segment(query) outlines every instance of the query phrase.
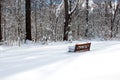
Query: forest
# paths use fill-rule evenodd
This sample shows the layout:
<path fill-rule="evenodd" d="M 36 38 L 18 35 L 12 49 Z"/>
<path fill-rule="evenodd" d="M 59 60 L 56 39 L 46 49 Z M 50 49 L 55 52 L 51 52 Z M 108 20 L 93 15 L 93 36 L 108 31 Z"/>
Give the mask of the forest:
<path fill-rule="evenodd" d="M 26 43 L 26 40 L 28 40 L 36 42 L 42 42 L 44 43 L 48 41 L 66 41 L 79 40 L 86 39 L 90 40 L 93 39 L 108 40 L 115 39 L 119 40 L 120 38 L 120 5 L 119 1 L 115 0 L 101 0 L 101 2 L 98 0 L 0 0 L 0 42 L 6 44 L 11 45 L 15 45 L 19 44 Z"/>
<path fill-rule="evenodd" d="M 120 22 L 120 0 L 0 0 L 0 80 L 120 80 Z"/>

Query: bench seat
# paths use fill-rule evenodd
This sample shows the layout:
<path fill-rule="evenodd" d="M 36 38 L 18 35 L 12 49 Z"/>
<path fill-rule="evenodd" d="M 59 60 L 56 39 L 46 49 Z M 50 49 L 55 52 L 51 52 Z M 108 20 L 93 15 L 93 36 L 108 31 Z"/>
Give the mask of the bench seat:
<path fill-rule="evenodd" d="M 77 52 L 80 51 L 78 52 L 83 51 L 90 51 L 90 49 L 91 43 L 84 43 L 80 44 L 76 44 L 75 46 L 69 46 L 69 52 Z"/>

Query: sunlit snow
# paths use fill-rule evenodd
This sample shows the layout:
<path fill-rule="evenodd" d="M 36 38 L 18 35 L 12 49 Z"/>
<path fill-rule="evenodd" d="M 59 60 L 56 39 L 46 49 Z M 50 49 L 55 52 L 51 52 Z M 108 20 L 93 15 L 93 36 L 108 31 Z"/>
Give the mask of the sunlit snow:
<path fill-rule="evenodd" d="M 120 80 L 120 41 L 89 41 L 92 43 L 91 47 L 91 51 L 83 52 L 75 52 L 77 53 L 72 52 L 68 52 L 68 47 L 77 43 L 82 43 L 87 41 L 76 41 L 72 43 L 64 42 L 49 43 L 48 45 L 35 44 L 27 45 L 29 44 L 23 45 L 20 46 L 22 47 L 14 46 L 0 46 L 0 80 Z"/>

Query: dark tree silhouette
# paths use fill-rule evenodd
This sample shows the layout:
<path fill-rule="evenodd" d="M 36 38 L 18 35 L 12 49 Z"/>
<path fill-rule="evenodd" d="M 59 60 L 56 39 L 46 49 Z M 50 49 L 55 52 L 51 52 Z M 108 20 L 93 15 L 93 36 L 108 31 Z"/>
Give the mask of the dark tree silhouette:
<path fill-rule="evenodd" d="M 71 9 L 71 0 L 64 0 L 64 9 L 65 9 L 64 34 L 63 34 L 63 39 L 64 41 L 68 41 L 68 33 L 70 29 L 69 25 L 71 21 L 71 17 L 74 12 L 76 10 L 77 4 L 75 4 L 74 8 L 73 9 Z M 70 2 L 70 6 L 69 6 L 69 2 Z M 68 2 L 68 1 L 70 1 Z M 76 3 L 77 3 L 77 2 Z"/>
<path fill-rule="evenodd" d="M 117 19 L 116 15 L 117 17 L 117 13 L 119 9 L 120 4 L 118 4 L 117 3 L 116 8 L 112 17 L 111 22 L 111 38 L 115 37 L 115 34 L 113 34 L 113 30 L 116 17 Z"/>
<path fill-rule="evenodd" d="M 64 4 L 65 12 L 65 16 L 64 29 L 64 35 L 63 40 L 68 40 L 68 34 L 67 30 L 68 32 L 69 19 L 70 17 L 68 9 L 68 0 L 64 0 Z"/>
<path fill-rule="evenodd" d="M 85 33 L 85 37 L 88 37 L 87 32 L 88 34 L 88 25 L 89 23 L 88 24 L 89 18 L 88 19 L 89 15 L 88 17 L 89 14 L 89 9 L 88 11 L 89 7 L 89 0 L 86 0 L 86 24 L 87 28 Z"/>
<path fill-rule="evenodd" d="M 26 40 L 32 40 L 31 33 L 31 0 L 26 0 L 26 5 L 25 3 L 26 9 Z"/>
<path fill-rule="evenodd" d="M 0 41 L 2 41 L 2 35 L 1 24 L 1 14 L 2 16 L 1 11 L 1 2 L 2 4 L 1 0 L 0 1 Z"/>
<path fill-rule="evenodd" d="M 89 4 L 89 0 L 86 0 L 86 22 L 88 25 L 88 18 L 89 10 L 88 12 L 89 6 L 88 7 Z"/>

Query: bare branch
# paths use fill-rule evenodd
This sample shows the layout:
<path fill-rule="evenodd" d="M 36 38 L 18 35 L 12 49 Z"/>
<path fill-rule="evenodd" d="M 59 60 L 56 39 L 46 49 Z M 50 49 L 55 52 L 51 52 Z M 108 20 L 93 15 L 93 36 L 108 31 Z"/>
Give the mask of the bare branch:
<path fill-rule="evenodd" d="M 77 0 L 74 7 L 70 12 L 69 10 L 69 15 L 72 15 L 76 9 L 78 4 L 78 2 Z"/>
<path fill-rule="evenodd" d="M 62 1 L 56 10 L 56 16 L 57 18 L 63 8 L 64 0 L 62 0 Z"/>

